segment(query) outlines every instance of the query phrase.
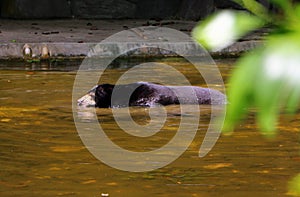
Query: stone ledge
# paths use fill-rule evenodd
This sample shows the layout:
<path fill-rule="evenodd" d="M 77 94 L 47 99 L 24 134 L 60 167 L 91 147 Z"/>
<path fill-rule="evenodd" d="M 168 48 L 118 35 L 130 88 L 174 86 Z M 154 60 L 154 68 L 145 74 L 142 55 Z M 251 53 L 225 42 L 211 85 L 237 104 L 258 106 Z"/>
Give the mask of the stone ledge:
<path fill-rule="evenodd" d="M 191 41 L 190 33 L 197 22 L 189 21 L 167 20 L 158 22 L 141 20 L 118 20 L 114 21 L 108 20 L 1 20 L 0 33 L 0 59 L 24 59 L 23 49 L 25 44 L 29 45 L 31 49 L 31 57 L 39 59 L 42 55 L 42 51 L 49 53 L 46 57 L 52 59 L 61 58 L 65 59 L 76 58 L 83 58 L 88 55 L 89 50 L 98 43 L 111 39 L 110 42 L 129 43 L 127 44 L 136 45 L 139 49 L 126 55 L 144 57 L 153 56 L 176 56 L 172 52 L 159 49 L 159 47 L 148 49 L 144 46 L 155 43 L 159 46 L 168 46 L 172 49 L 172 45 L 177 43 L 178 51 L 182 54 L 190 53 L 195 47 L 195 43 Z M 212 56 L 223 57 L 233 57 L 238 56 L 242 53 L 250 50 L 262 44 L 262 37 L 268 33 L 268 30 L 260 30 L 249 35 L 238 42 L 227 48 L 217 52 L 211 53 Z M 163 33 L 157 28 L 166 27 Z M 192 55 L 196 56 L 201 54 L 194 53 Z"/>
<path fill-rule="evenodd" d="M 89 51 L 98 43 L 8 43 L 4 44 L 0 44 L 0 59 L 7 59 L 11 60 L 16 59 L 26 59 L 23 53 L 23 51 L 25 44 L 31 48 L 32 52 L 32 58 L 36 59 L 40 59 L 42 56 L 42 51 L 45 46 L 49 52 L 49 58 L 53 59 L 60 58 L 66 59 L 75 57 L 82 58 L 89 56 Z M 183 54 L 187 56 L 203 56 L 203 54 L 198 54 L 194 52 L 195 47 L 195 43 L 189 42 L 191 43 L 186 42 L 186 43 L 177 44 L 175 43 L 171 44 L 165 43 L 153 44 L 137 43 L 129 43 L 129 45 L 135 45 L 137 49 L 121 56 L 130 57 L 132 56 L 137 57 L 147 57 L 178 56 L 176 53 L 162 49 L 163 48 L 169 48 L 176 47 L 180 54 Z M 250 50 L 254 49 L 263 44 L 263 41 L 257 40 L 252 41 L 248 41 L 238 42 L 220 51 L 209 53 L 214 57 L 238 57 L 243 53 Z M 101 55 L 97 54 L 98 58 L 109 56 L 112 50 L 119 50 L 117 49 L 113 49 L 114 46 L 109 46 L 112 48 L 101 49 L 102 51 Z"/>

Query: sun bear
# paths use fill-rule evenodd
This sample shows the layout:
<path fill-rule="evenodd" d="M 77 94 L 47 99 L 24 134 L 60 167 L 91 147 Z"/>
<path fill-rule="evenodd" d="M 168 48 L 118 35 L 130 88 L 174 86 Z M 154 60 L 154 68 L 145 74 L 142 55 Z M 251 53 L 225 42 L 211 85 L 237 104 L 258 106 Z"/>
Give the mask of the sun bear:
<path fill-rule="evenodd" d="M 104 84 L 98 85 L 93 88 L 84 96 L 78 99 L 78 105 L 87 107 L 110 108 L 123 107 L 136 106 L 153 107 L 159 105 L 186 104 L 211 104 L 215 105 L 227 103 L 225 95 L 219 91 L 208 88 L 204 88 L 195 86 L 166 86 L 153 83 L 145 82 L 139 82 L 130 84 L 118 85 Z"/>

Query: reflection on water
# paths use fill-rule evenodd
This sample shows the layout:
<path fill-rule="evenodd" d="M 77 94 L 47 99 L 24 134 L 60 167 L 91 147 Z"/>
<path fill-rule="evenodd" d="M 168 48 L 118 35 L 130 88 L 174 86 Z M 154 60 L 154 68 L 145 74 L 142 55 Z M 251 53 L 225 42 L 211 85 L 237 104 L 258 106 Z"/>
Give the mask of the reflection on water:
<path fill-rule="evenodd" d="M 210 106 L 201 106 L 201 118 L 197 135 L 188 150 L 172 164 L 158 170 L 142 173 L 133 173 L 120 171 L 107 166 L 92 156 L 80 140 L 74 124 L 71 106 L 72 88 L 76 71 L 40 71 L 20 69 L 5 69 L 0 71 L 0 186 L 0 196 L 101 196 L 105 194 L 112 196 L 236 196 L 285 196 L 287 183 L 300 170 L 299 141 L 299 125 L 300 113 L 293 118 L 284 116 L 279 127 L 280 133 L 274 140 L 267 140 L 261 136 L 254 124 L 254 117 L 250 116 L 247 122 L 241 125 L 232 136 L 221 136 L 217 143 L 209 154 L 203 158 L 198 158 L 198 151 L 206 131 L 210 116 Z M 154 136 L 139 140 L 121 131 L 116 123 L 110 109 L 96 109 L 97 117 L 105 129 L 106 134 L 118 145 L 129 150 L 140 151 L 147 151 L 164 145 L 176 134 L 180 120 L 180 110 L 175 106 L 167 106 L 168 118 L 166 124 L 162 130 Z M 150 122 L 149 109 L 141 108 L 131 108 L 131 112 L 133 120 L 142 125 Z M 119 76 L 123 69 L 112 69 L 105 74 L 103 81 L 112 82 Z M 183 63 L 172 62 L 181 72 L 189 75 L 190 80 L 197 79 Z M 226 79 L 231 67 L 227 64 L 219 64 L 223 75 Z M 94 121 L 87 111 L 80 115 L 86 122 Z M 202 82 L 193 82 L 202 86 Z M 193 114 L 183 114 L 189 117 Z"/>

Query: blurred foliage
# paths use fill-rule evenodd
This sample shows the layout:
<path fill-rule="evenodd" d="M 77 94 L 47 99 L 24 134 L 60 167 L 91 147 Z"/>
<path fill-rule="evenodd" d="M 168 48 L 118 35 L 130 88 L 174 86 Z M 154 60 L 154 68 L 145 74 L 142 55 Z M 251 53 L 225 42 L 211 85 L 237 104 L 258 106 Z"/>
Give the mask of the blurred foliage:
<path fill-rule="evenodd" d="M 269 0 L 276 6 L 276 11 L 269 13 L 267 9 L 254 0 L 236 0 L 237 3 L 249 10 L 252 14 L 235 11 L 222 11 L 210 17 L 196 26 L 192 33 L 194 39 L 207 48 L 212 51 L 220 50 L 228 46 L 238 39 L 250 32 L 265 25 L 272 25 L 273 30 L 269 35 L 265 37 L 264 45 L 247 53 L 237 61 L 236 66 L 229 81 L 228 96 L 229 104 L 227 108 L 226 117 L 224 125 L 224 132 L 231 133 L 240 120 L 246 117 L 249 108 L 253 108 L 257 109 L 257 122 L 260 127 L 263 134 L 270 137 L 276 135 L 276 126 L 281 111 L 285 111 L 289 113 L 294 113 L 298 110 L 300 98 L 300 4 L 287 0 Z M 300 174 L 289 182 L 289 195 L 296 196 L 300 196 Z"/>
<path fill-rule="evenodd" d="M 200 43 L 204 46 L 212 51 L 217 51 L 233 43 L 238 39 L 250 31 L 257 28 L 263 26 L 264 22 L 255 16 L 248 14 L 250 13 L 236 11 L 236 12 L 226 10 L 219 13 L 214 14 L 208 18 L 199 25 L 194 28 L 192 33 L 194 38 Z"/>
<path fill-rule="evenodd" d="M 248 9 L 251 13 L 247 12 L 241 13 L 240 11 L 226 10 L 215 14 L 199 24 L 194 29 L 192 33 L 194 39 L 207 48 L 212 51 L 220 50 L 228 46 L 238 39 L 252 31 L 265 25 L 272 25 L 272 32 L 264 38 L 265 40 L 264 45 L 247 53 L 237 61 L 236 66 L 229 81 L 228 96 L 229 103 L 227 110 L 224 126 L 224 132 L 228 133 L 232 132 L 241 119 L 245 118 L 249 108 L 257 108 L 257 121 L 264 135 L 271 137 L 275 135 L 276 131 L 276 124 L 281 111 L 284 110 L 290 113 L 296 112 L 300 99 L 300 4 L 287 0 L 270 0 L 276 7 L 276 12 L 270 12 L 265 7 L 254 0 L 236 0 L 236 2 Z"/>
<path fill-rule="evenodd" d="M 270 21 L 272 18 L 266 13 L 268 13 L 265 7 L 256 1 L 254 0 L 235 0 L 236 4 L 237 3 L 251 12 L 255 15 L 259 17 L 260 18 L 264 19 L 266 21 Z"/>
<path fill-rule="evenodd" d="M 297 176 L 292 179 L 289 183 L 289 187 L 288 191 L 289 190 L 288 194 L 294 196 L 300 196 L 300 174 L 297 175 Z"/>

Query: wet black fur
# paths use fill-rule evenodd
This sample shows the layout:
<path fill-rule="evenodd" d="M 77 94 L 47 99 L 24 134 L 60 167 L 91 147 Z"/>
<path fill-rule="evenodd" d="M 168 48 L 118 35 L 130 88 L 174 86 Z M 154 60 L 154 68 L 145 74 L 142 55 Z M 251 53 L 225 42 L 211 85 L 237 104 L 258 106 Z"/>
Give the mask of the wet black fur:
<path fill-rule="evenodd" d="M 226 96 L 219 91 L 210 89 L 193 86 L 166 86 L 145 82 L 139 82 L 130 84 L 120 85 L 102 84 L 97 87 L 95 91 L 95 97 L 96 107 L 102 108 L 117 107 L 140 106 L 145 106 L 149 107 L 157 105 L 186 104 L 226 104 Z M 178 98 L 178 92 L 183 94 Z"/>

